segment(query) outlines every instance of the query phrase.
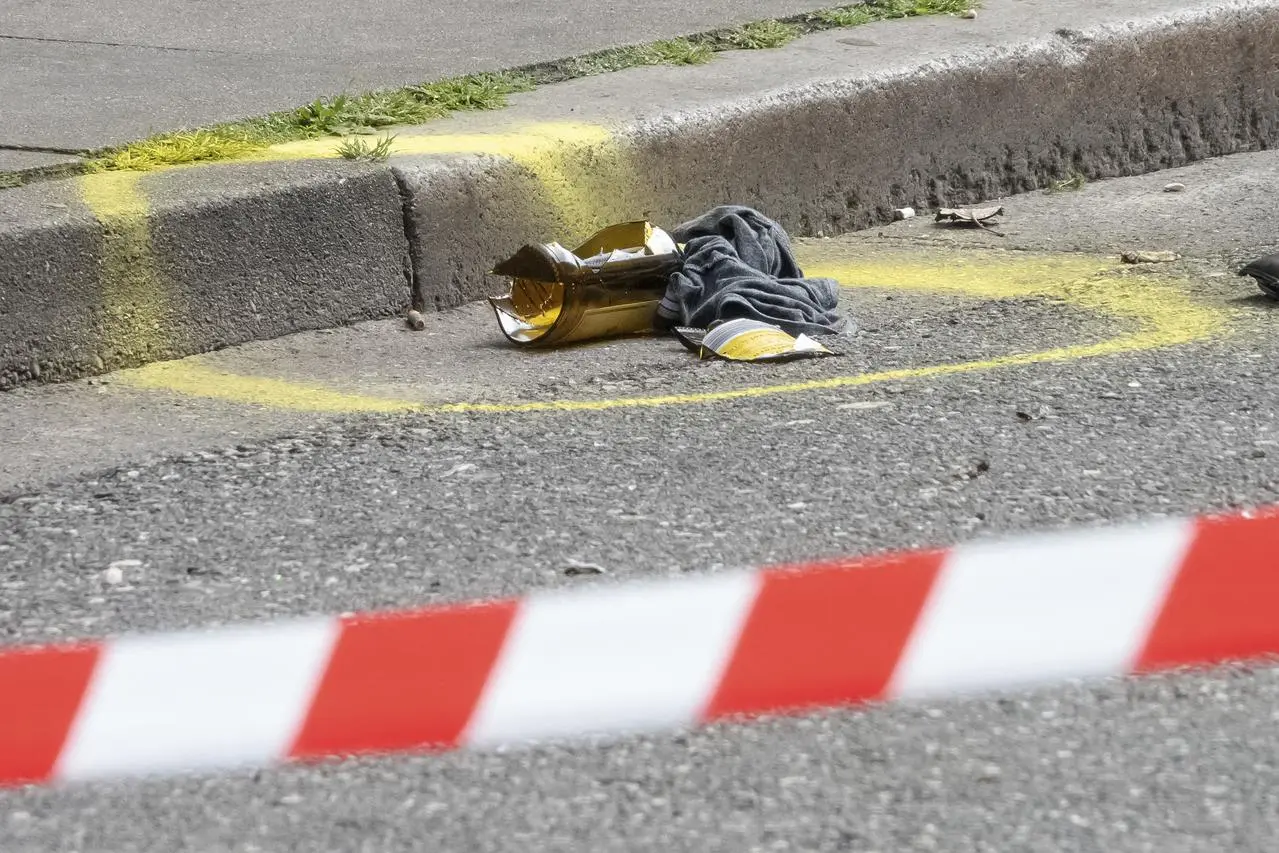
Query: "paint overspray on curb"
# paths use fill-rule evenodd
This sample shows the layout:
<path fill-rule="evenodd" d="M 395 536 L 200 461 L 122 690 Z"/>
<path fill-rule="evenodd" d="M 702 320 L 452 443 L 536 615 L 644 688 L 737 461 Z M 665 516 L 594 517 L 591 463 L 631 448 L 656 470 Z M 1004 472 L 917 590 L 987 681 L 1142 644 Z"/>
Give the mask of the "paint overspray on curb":
<path fill-rule="evenodd" d="M 76 177 L 80 196 L 102 227 L 102 248 L 99 263 L 99 283 L 104 314 L 101 326 L 104 338 L 100 345 L 111 356 L 104 360 L 113 363 L 139 363 L 165 357 L 172 352 L 170 315 L 173 309 L 172 294 L 157 266 L 151 239 L 148 197 L 141 183 L 145 174 L 136 172 L 102 172 Z"/>

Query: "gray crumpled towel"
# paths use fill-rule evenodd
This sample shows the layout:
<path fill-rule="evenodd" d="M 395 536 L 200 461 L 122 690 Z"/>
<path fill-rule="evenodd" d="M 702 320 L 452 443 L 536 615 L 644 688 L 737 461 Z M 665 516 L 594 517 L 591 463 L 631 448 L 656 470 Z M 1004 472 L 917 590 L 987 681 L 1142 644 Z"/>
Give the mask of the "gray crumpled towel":
<path fill-rule="evenodd" d="M 706 328 L 716 321 L 743 318 L 754 319 L 778 325 L 790 334 L 849 334 L 856 326 L 838 311 L 839 284 L 828 278 L 805 278 L 794 258 L 788 235 L 777 223 L 749 207 L 730 205 L 718 207 L 671 231 L 674 240 L 686 244 L 682 269 L 673 273 L 658 310 L 659 320 L 667 324 Z"/>

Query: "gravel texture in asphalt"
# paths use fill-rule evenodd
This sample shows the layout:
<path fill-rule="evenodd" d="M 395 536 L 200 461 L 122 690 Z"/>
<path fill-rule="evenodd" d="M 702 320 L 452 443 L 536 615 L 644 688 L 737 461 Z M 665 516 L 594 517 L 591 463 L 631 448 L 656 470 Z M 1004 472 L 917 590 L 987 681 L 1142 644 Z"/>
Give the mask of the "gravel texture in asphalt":
<path fill-rule="evenodd" d="M 919 545 L 940 545 L 1009 532 L 1242 507 L 1279 501 L 1279 390 L 1271 381 L 1273 310 L 1234 269 L 1264 246 L 1268 206 L 1252 199 L 1214 210 L 1239 226 L 1156 271 L 1117 277 L 1112 286 L 1180 296 L 1225 318 L 1222 326 L 1189 345 L 726 401 L 598 411 L 298 415 L 109 384 L 22 392 L 5 416 L 19 436 L 57 398 L 66 420 L 44 425 L 45 467 L 10 476 L 0 512 L 0 637 L 10 643 L 453 600 Z M 833 713 L 679 734 L 507 752 L 371 760 L 216 777 L 24 790 L 0 794 L 0 847 L 8 851 L 561 850 L 1147 851 L 1268 850 L 1279 825 L 1276 671 L 1237 669 Z M 1111 338 L 1126 321 L 1035 298 L 990 303 L 969 295 L 854 288 L 847 299 L 865 328 L 844 358 L 774 367 L 702 364 L 666 341 L 634 341 L 547 356 L 543 386 L 499 365 L 505 349 L 458 361 L 458 386 L 485 383 L 490 400 L 586 399 L 711 390 L 961 360 Z M 1009 238 L 953 234 L 909 223 L 812 248 L 824 258 L 857 256 L 892 244 L 961 253 L 968 238 L 1005 249 L 1180 250 L 1158 184 L 1185 181 L 1184 203 L 1225 166 L 1265 183 L 1279 158 L 1268 153 L 1048 196 L 1008 199 Z M 221 367 L 435 401 L 430 365 L 386 361 L 419 339 L 385 325 L 263 344 L 219 355 Z M 85 466 L 56 448 L 96 407 L 116 430 Z M 456 322 L 460 344 L 497 334 L 484 312 L 470 309 L 431 319 L 437 332 Z M 1109 198 L 1125 198 L 1135 212 L 1108 243 L 1105 222 L 1076 214 Z M 154 414 L 185 405 L 198 428 L 185 437 Z M 574 560 L 604 566 L 602 579 L 565 573 Z M 371 341 L 381 372 L 362 359 L 357 341 Z M 109 583 L 104 570 L 124 559 L 122 583 Z"/>

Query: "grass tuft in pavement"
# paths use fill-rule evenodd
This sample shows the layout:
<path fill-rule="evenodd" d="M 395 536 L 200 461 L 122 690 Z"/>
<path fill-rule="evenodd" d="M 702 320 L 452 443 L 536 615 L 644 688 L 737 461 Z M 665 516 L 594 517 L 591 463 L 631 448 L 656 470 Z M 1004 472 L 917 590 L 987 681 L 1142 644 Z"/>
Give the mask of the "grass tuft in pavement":
<path fill-rule="evenodd" d="M 90 171 L 113 170 L 147 171 L 168 166 L 234 159 L 248 155 L 265 146 L 248 134 L 239 134 L 230 129 L 214 128 L 161 134 L 122 147 L 89 162 Z"/>
<path fill-rule="evenodd" d="M 389 158 L 393 141 L 395 135 L 390 135 L 379 138 L 376 143 L 370 145 L 366 138 L 359 136 L 352 136 L 345 139 L 337 146 L 336 151 L 341 158 L 348 160 L 374 162 L 383 162 Z"/>
<path fill-rule="evenodd" d="M 499 109 L 508 105 L 508 95 L 533 90 L 537 86 L 529 76 L 518 73 L 469 75 L 416 86 L 409 89 L 421 103 L 437 108 L 445 114 L 457 111 L 474 111 Z"/>
<path fill-rule="evenodd" d="M 699 65 L 710 61 L 714 56 L 715 50 L 709 45 L 687 38 L 677 38 L 628 47 L 617 48 L 538 66 L 531 69 L 532 77 L 536 84 L 546 84 L 633 68 L 660 65 Z"/>
<path fill-rule="evenodd" d="M 812 14 L 816 19 L 829 27 L 841 28 L 858 26 L 878 21 L 933 15 L 958 15 L 976 8 L 978 4 L 972 0 L 868 0 L 864 3 L 830 8 Z"/>
<path fill-rule="evenodd" d="M 637 65 L 697 65 L 706 63 L 713 59 L 715 51 L 711 46 L 688 38 L 677 38 L 652 43 L 633 48 Z"/>
<path fill-rule="evenodd" d="M 459 111 L 499 109 L 507 104 L 507 95 L 533 88 L 533 80 L 522 74 L 477 74 L 399 89 L 319 99 L 296 109 L 218 125 L 205 129 L 162 134 L 103 153 L 89 163 L 92 170 L 127 170 L 144 171 L 163 167 L 239 159 L 275 143 L 312 138 L 376 133 L 390 126 L 418 124 Z"/>
<path fill-rule="evenodd" d="M 1086 179 L 1084 175 L 1078 172 L 1072 171 L 1065 179 L 1053 180 L 1045 190 L 1048 194 L 1081 190 L 1086 184 Z"/>
<path fill-rule="evenodd" d="M 443 115 L 445 111 L 433 105 L 418 100 L 411 91 L 398 90 L 363 94 L 355 96 L 341 95 L 327 99 L 319 99 L 294 111 L 290 121 L 286 121 L 284 127 L 291 126 L 300 136 L 307 137 L 374 133 L 382 128 L 398 125 L 420 123 Z"/>
<path fill-rule="evenodd" d="M 742 49 L 746 50 L 769 49 L 781 47 L 797 39 L 804 32 L 796 24 L 773 20 L 767 20 L 746 24 L 711 37 L 718 50 L 731 49 Z"/>
<path fill-rule="evenodd" d="M 867 4 L 856 4 L 858 5 L 835 7 L 821 10 L 812 14 L 814 19 L 830 28 L 843 28 L 860 26 L 878 20 Z"/>

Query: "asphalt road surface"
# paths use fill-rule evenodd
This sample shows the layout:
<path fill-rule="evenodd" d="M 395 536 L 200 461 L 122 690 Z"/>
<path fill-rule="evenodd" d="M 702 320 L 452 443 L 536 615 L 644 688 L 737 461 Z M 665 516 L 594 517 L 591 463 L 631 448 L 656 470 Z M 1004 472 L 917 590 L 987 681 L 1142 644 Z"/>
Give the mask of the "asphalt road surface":
<path fill-rule="evenodd" d="M 8 448 L 0 470 L 0 635 L 6 643 L 433 602 L 972 539 L 1001 533 L 1279 502 L 1275 308 L 1234 271 L 1251 257 L 1279 249 L 1270 200 L 1279 181 L 1279 155 L 1264 152 L 1057 194 L 1008 198 L 1004 237 L 913 222 L 800 247 L 808 270 L 840 276 L 861 329 L 842 357 L 770 367 L 702 363 L 666 339 L 637 339 L 534 356 L 502 345 L 492 316 L 475 306 L 433 317 L 425 333 L 384 322 L 269 342 L 91 381 L 6 394 L 0 420 Z M 561 850 L 1142 851 L 1270 850 L 1279 831 L 1279 674 L 1267 668 L 1226 670 L 820 714 L 678 734 L 503 752 L 370 760 L 254 773 L 0 793 L 0 850 L 11 851 Z M 1115 255 L 1126 250 L 1179 251 L 1175 263 L 1120 265 Z M 140 560 L 117 586 L 105 583 L 102 570 L 116 559 Z M 565 574 L 573 559 L 605 566 L 604 579 Z"/>

